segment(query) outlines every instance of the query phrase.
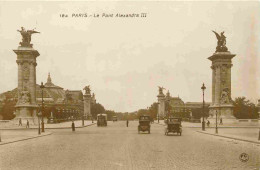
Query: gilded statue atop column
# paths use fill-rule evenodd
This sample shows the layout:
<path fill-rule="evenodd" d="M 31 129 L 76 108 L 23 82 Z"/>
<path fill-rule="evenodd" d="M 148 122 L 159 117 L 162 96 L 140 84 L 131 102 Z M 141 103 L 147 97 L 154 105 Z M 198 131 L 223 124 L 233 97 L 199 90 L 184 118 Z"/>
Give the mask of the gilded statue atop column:
<path fill-rule="evenodd" d="M 220 33 L 220 35 L 216 32 L 212 30 L 215 34 L 218 41 L 217 43 L 216 52 L 227 52 L 228 50 L 228 48 L 226 46 L 226 38 L 224 34 L 224 31 Z"/>
<path fill-rule="evenodd" d="M 90 85 L 86 86 L 82 89 L 85 90 L 85 94 L 90 94 Z"/>
<path fill-rule="evenodd" d="M 163 90 L 166 88 L 158 86 L 159 90 L 159 94 L 163 94 Z"/>
<path fill-rule="evenodd" d="M 21 30 L 17 30 L 22 36 L 22 42 L 18 43 L 23 47 L 32 47 L 32 44 L 30 44 L 31 40 L 31 35 L 35 33 L 41 33 L 34 30 L 35 29 L 31 30 L 25 30 L 25 28 L 23 27 L 21 27 Z"/>

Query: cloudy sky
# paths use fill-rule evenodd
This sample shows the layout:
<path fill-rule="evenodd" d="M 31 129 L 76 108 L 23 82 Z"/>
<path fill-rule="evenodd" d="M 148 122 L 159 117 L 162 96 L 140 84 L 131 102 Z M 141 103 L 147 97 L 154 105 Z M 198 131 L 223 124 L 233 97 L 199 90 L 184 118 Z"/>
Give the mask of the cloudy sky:
<path fill-rule="evenodd" d="M 227 46 L 230 52 L 237 54 L 233 60 L 232 77 L 232 97 L 245 96 L 253 101 L 259 98 L 259 87 L 260 83 L 259 70 L 260 62 L 258 58 L 260 53 L 260 2 L 254 2 L 141 2 L 122 2 L 118 1 L 104 2 L 90 2 L 0 2 L 0 93 L 14 89 L 17 85 L 17 72 L 16 55 L 12 50 L 17 48 L 22 36 L 16 30 L 23 26 L 27 29 L 35 28 L 42 33 L 32 35 L 32 42 L 41 55 L 37 59 L 37 83 L 45 82 L 49 71 L 54 84 L 70 90 L 82 90 L 85 85 L 90 85 L 92 90 L 96 94 L 97 102 L 101 103 L 107 109 L 129 112 L 148 107 L 157 100 L 158 86 L 162 86 L 169 90 L 172 96 L 180 96 L 184 102 L 202 101 L 202 93 L 200 87 L 204 81 L 207 88 L 205 96 L 207 102 L 211 102 L 211 63 L 207 58 L 214 53 L 217 41 L 211 30 L 219 32 L 224 30 L 227 38 Z M 112 17 L 102 17 L 103 13 L 108 14 L 134 14 L 147 13 L 147 17 L 124 18 Z M 93 17 L 72 17 L 72 14 L 87 14 Z M 62 18 L 59 14 L 67 14 L 68 18 Z M 92 16 L 99 14 L 99 18 Z"/>

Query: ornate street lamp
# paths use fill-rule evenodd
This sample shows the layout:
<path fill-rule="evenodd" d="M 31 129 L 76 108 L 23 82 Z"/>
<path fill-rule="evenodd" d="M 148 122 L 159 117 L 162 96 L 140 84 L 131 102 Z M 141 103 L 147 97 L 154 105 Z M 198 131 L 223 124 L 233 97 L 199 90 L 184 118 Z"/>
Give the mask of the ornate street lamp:
<path fill-rule="evenodd" d="M 204 115 L 205 117 L 204 112 L 204 104 L 205 106 L 204 97 L 204 92 L 206 88 L 204 84 L 204 82 L 201 88 L 203 92 L 203 117 L 202 126 L 202 130 L 205 131 L 205 126 Z"/>
<path fill-rule="evenodd" d="M 44 106 L 43 95 L 43 90 L 45 87 L 43 84 L 43 82 L 41 82 L 41 86 L 40 87 L 42 91 L 42 118 L 41 116 L 42 120 L 41 124 L 42 126 L 42 132 L 44 132 L 44 123 L 43 116 L 44 112 L 44 108 L 43 104 Z"/>

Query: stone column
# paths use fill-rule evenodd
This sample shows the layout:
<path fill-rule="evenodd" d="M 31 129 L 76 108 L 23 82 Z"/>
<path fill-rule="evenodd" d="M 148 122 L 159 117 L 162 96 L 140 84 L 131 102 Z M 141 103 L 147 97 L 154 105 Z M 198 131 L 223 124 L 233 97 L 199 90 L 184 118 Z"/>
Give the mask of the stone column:
<path fill-rule="evenodd" d="M 36 104 L 36 86 L 35 71 L 36 63 L 32 62 L 28 63 L 31 65 L 29 65 L 30 69 L 30 76 L 29 78 L 30 86 L 31 102 L 32 104 Z"/>
<path fill-rule="evenodd" d="M 221 86 L 220 88 L 221 85 L 220 80 L 221 82 L 220 77 L 220 67 L 221 66 L 217 65 L 214 67 L 216 68 L 215 83 L 215 94 L 214 92 L 215 98 L 215 105 L 218 106 L 220 102 L 220 90 Z"/>
<path fill-rule="evenodd" d="M 210 112 L 210 114 L 214 116 L 214 118 L 217 110 L 217 112 L 219 117 L 221 117 L 224 119 L 234 119 L 233 112 L 233 108 L 231 96 L 231 76 L 232 58 L 236 55 L 231 53 L 227 51 L 228 52 L 217 52 L 208 58 L 212 63 L 212 67 L 211 65 L 212 71 L 216 73 L 214 74 L 213 72 L 212 77 L 212 102 L 210 108 L 209 106 Z"/>
<path fill-rule="evenodd" d="M 158 109 L 158 113 L 160 117 L 164 117 L 165 115 L 165 95 L 163 93 L 159 93 L 161 94 L 157 95 L 158 101 L 159 102 Z"/>
<path fill-rule="evenodd" d="M 212 105 L 216 104 L 215 103 L 215 76 L 216 72 L 215 67 L 211 66 L 212 72 Z"/>
<path fill-rule="evenodd" d="M 16 60 L 18 61 L 16 61 L 18 65 L 18 88 L 17 86 L 18 94 L 18 98 L 19 100 L 21 96 L 20 95 L 20 91 L 21 93 L 23 85 L 22 78 L 23 78 L 22 75 L 22 68 L 23 62 L 21 61 Z"/>
<path fill-rule="evenodd" d="M 91 98 L 92 100 L 91 95 L 89 90 L 89 94 L 88 92 L 83 95 L 84 103 L 84 117 L 87 118 L 92 116 L 91 113 Z"/>
<path fill-rule="evenodd" d="M 36 114 L 38 106 L 36 103 L 36 58 L 40 55 L 37 50 L 35 50 L 31 47 L 23 47 L 19 46 L 17 50 L 13 50 L 17 55 L 17 59 L 16 61 L 18 65 L 18 101 L 15 107 L 16 107 L 16 113 L 15 111 L 16 116 L 14 120 L 16 124 L 21 118 L 23 124 L 25 124 L 27 120 L 31 123 L 38 124 Z"/>

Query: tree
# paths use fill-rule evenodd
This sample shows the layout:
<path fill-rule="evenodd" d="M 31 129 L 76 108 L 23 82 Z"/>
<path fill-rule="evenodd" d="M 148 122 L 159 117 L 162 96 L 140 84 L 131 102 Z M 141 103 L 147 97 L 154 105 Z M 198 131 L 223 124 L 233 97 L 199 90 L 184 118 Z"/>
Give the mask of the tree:
<path fill-rule="evenodd" d="M 105 113 L 107 114 L 107 118 L 108 120 L 112 120 L 113 116 L 116 116 L 116 113 L 115 112 L 110 110 L 106 110 Z"/>
<path fill-rule="evenodd" d="M 234 109 L 234 116 L 239 119 L 255 119 L 259 117 L 258 113 L 258 109 L 255 105 L 255 104 L 252 103 L 244 97 L 238 97 L 233 101 Z"/>
<path fill-rule="evenodd" d="M 95 117 L 96 119 L 97 114 L 104 113 L 105 113 L 105 109 L 101 104 L 97 103 L 95 105 L 94 103 L 91 107 L 91 113 L 94 119 Z"/>
<path fill-rule="evenodd" d="M 154 119 L 156 119 L 158 112 L 158 103 L 154 102 L 149 108 L 148 112 L 150 116 Z"/>
<path fill-rule="evenodd" d="M 3 120 L 10 120 L 14 118 L 16 116 L 13 114 L 15 110 L 15 106 L 17 101 L 12 99 L 6 98 L 3 102 L 3 106 L 0 112 L 1 118 L 2 116 Z"/>

